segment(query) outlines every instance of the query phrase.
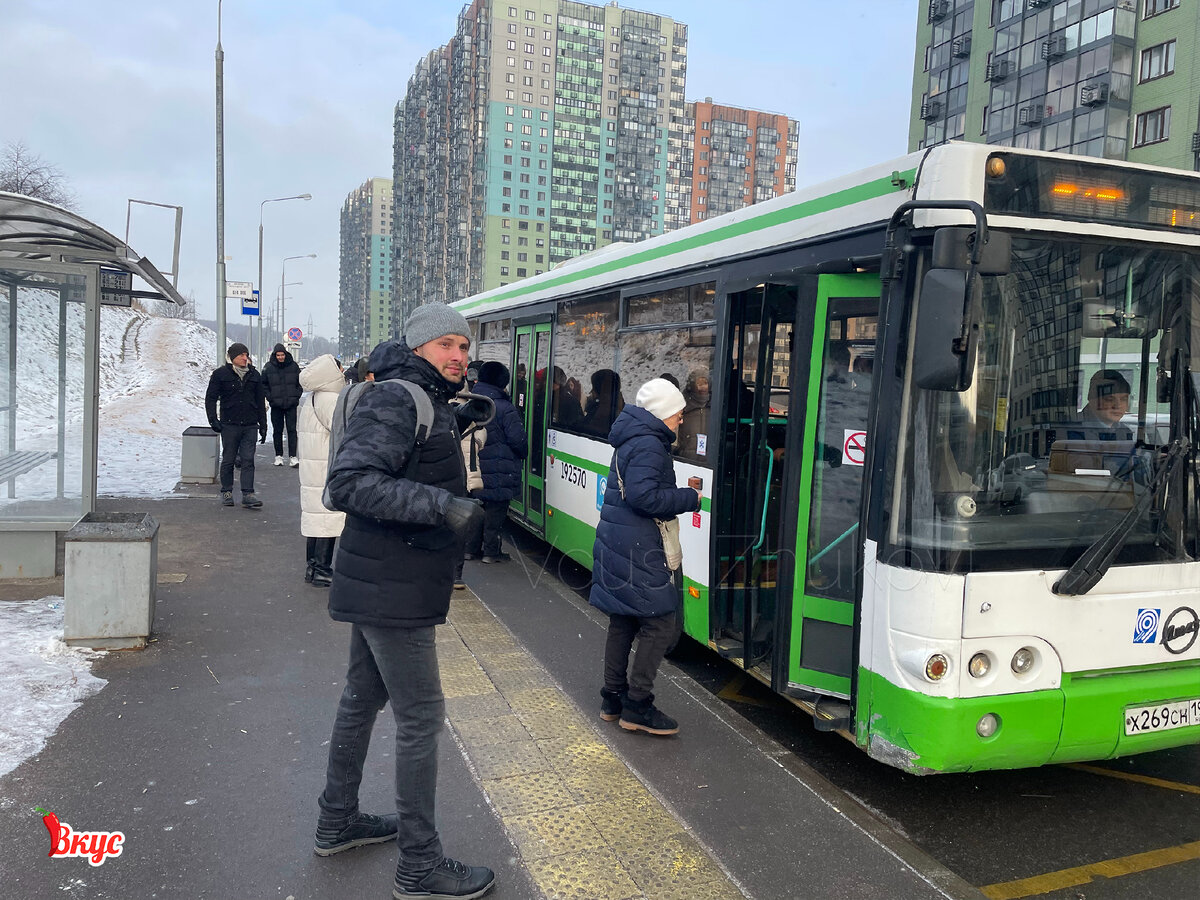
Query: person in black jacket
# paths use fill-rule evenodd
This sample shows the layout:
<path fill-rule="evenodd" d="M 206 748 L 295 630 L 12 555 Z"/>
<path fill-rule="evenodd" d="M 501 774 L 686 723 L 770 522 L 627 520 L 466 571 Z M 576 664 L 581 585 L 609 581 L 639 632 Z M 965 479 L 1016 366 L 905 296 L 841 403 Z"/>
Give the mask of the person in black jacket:
<path fill-rule="evenodd" d="M 471 494 L 483 502 L 484 516 L 483 530 L 478 543 L 466 548 L 465 559 L 481 558 L 483 563 L 497 563 L 509 560 L 510 556 L 502 551 L 501 531 L 511 501 L 520 494 L 523 463 L 528 454 L 528 442 L 521 416 L 511 402 L 506 389 L 510 380 L 509 370 L 502 362 L 488 361 L 481 364 L 474 392 L 494 401 L 495 415 L 486 427 L 487 437 L 479 456 L 483 487 Z"/>
<path fill-rule="evenodd" d="M 614 450 L 593 549 L 593 581 L 588 602 L 610 616 L 604 661 L 601 718 L 607 721 L 618 719 L 621 728 L 667 736 L 678 732 L 678 723 L 654 706 L 653 682 L 667 648 L 675 637 L 679 593 L 667 560 L 663 538 L 656 520 L 668 521 L 685 512 L 700 510 L 701 498 L 698 489 L 677 486 L 671 450 L 687 402 L 678 388 L 662 378 L 648 380 L 638 391 L 634 406 L 625 406 L 613 424 L 608 439 Z M 631 666 L 629 658 L 635 636 L 638 644 Z"/>
<path fill-rule="evenodd" d="M 403 340 L 381 343 L 371 354 L 369 367 L 376 384 L 364 392 L 349 419 L 326 485 L 333 505 L 347 514 L 334 566 L 329 602 L 331 618 L 352 624 L 349 665 L 329 747 L 325 789 L 320 798 L 315 853 L 324 856 L 362 845 L 396 839 L 400 845 L 392 896 L 481 897 L 495 882 L 494 872 L 485 867 L 469 866 L 444 856 L 435 821 L 437 741 L 445 713 L 433 627 L 446 621 L 455 570 L 465 537 L 481 523 L 482 509 L 466 496 L 465 476 L 455 412 L 449 402 L 461 387 L 468 360 L 470 328 L 462 315 L 440 302 L 419 306 L 407 321 Z M 378 712 L 390 701 L 395 721 L 395 790 L 398 813 L 379 816 L 359 812 L 358 795 L 372 728 Z M 388 379 L 404 379 L 424 390 L 434 406 L 434 420 L 426 442 L 416 445 L 417 407 L 406 386 Z"/>
<path fill-rule="evenodd" d="M 267 430 L 264 388 L 260 374 L 249 362 L 249 354 L 246 345 L 234 342 L 226 355 L 231 362 L 213 371 L 206 391 L 205 402 L 207 416 L 212 429 L 220 434 L 222 446 L 220 469 L 221 499 L 224 506 L 234 506 L 232 490 L 235 459 L 240 468 L 240 483 L 243 506 L 252 509 L 261 508 L 262 502 L 254 494 L 254 439 L 256 429 L 264 442 Z"/>
<path fill-rule="evenodd" d="M 282 343 L 277 343 L 273 350 L 272 357 L 264 366 L 262 376 L 271 410 L 272 435 L 275 453 L 274 466 L 284 465 L 284 431 L 286 430 L 290 467 L 297 467 L 299 463 L 297 448 L 297 407 L 303 392 L 300 382 L 300 368 Z"/>

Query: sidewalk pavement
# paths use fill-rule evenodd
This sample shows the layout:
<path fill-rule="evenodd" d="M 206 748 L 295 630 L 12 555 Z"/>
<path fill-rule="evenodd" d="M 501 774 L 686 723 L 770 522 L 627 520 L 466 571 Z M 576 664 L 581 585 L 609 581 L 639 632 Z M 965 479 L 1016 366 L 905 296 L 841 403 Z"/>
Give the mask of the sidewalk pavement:
<path fill-rule="evenodd" d="M 325 592 L 305 584 L 295 469 L 273 467 L 260 446 L 256 487 L 264 509 L 222 508 L 215 487 L 195 487 L 167 500 L 102 500 L 100 509 L 149 511 L 160 523 L 155 641 L 144 651 L 107 654 L 92 670 L 109 683 L 65 720 L 42 751 L 0 781 L 0 896 L 28 898 L 312 898 L 389 896 L 396 851 L 390 842 L 319 859 L 311 849 L 332 719 L 344 676 L 350 626 L 328 619 Z M 439 746 L 438 824 L 448 855 L 497 870 L 496 900 L 553 897 L 575 900 L 663 900 L 977 896 L 967 885 L 860 816 L 844 814 L 814 786 L 674 668 L 665 668 L 658 696 L 684 728 L 679 738 L 660 740 L 622 731 L 594 715 L 604 623 L 521 557 L 508 566 L 468 567 L 469 592 L 459 592 L 438 642 L 450 724 Z M 124 832 L 124 853 L 95 868 L 82 859 L 51 859 L 38 805 L 78 830 Z M 394 725 L 386 709 L 375 728 L 360 799 L 366 812 L 391 809 Z M 30 598 L 60 591 L 30 586 Z"/>

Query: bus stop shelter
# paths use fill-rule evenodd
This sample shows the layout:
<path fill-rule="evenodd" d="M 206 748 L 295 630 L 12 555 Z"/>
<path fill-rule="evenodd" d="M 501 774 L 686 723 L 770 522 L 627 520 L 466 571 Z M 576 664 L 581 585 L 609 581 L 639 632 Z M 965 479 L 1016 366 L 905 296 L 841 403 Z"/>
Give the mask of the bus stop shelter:
<path fill-rule="evenodd" d="M 100 316 L 104 305 L 129 306 L 135 297 L 185 303 L 174 287 L 147 258 L 139 257 L 119 238 L 73 212 L 30 197 L 0 192 L 0 579 L 54 576 L 59 537 L 95 508 L 98 441 Z"/>

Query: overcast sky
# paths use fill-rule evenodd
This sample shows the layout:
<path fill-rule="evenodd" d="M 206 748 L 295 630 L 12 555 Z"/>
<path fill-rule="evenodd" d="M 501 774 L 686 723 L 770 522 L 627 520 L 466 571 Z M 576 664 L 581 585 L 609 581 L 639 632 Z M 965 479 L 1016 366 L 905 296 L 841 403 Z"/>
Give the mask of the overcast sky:
<path fill-rule="evenodd" d="M 228 280 L 257 281 L 257 234 L 261 200 L 309 192 L 314 199 L 265 206 L 264 292 L 270 304 L 279 292 L 282 258 L 316 252 L 318 258 L 289 261 L 287 297 L 287 325 L 304 328 L 311 317 L 320 336 L 336 337 L 340 209 L 348 193 L 370 177 L 392 175 L 392 113 L 419 58 L 452 37 L 461 3 L 436 0 L 223 0 L 225 136 L 225 247 Z M 215 62 L 218 0 L 0 0 L 0 146 L 16 139 L 67 176 L 80 213 L 121 237 L 129 198 L 184 206 L 179 288 L 196 296 L 201 317 L 216 315 Z M 906 152 L 917 7 L 915 0 L 723 0 L 646 0 L 620 4 L 668 16 L 690 25 L 686 97 L 782 112 L 800 121 L 798 186 L 811 185 Z M 172 213 L 135 205 L 129 244 L 165 271 L 170 267 Z M 241 314 L 230 302 L 230 319 Z"/>

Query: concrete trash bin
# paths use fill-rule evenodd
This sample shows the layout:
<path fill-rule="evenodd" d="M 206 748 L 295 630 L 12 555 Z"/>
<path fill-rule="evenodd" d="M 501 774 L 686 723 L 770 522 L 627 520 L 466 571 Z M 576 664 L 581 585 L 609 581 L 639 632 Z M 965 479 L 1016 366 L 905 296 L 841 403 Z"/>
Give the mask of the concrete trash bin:
<path fill-rule="evenodd" d="M 211 484 L 216 482 L 218 477 L 220 445 L 220 435 L 207 426 L 191 426 L 183 431 L 180 483 L 201 484 Z"/>
<path fill-rule="evenodd" d="M 148 513 L 87 513 L 64 535 L 64 641 L 69 645 L 111 650 L 143 648 L 152 630 L 156 595 L 158 522 Z"/>

